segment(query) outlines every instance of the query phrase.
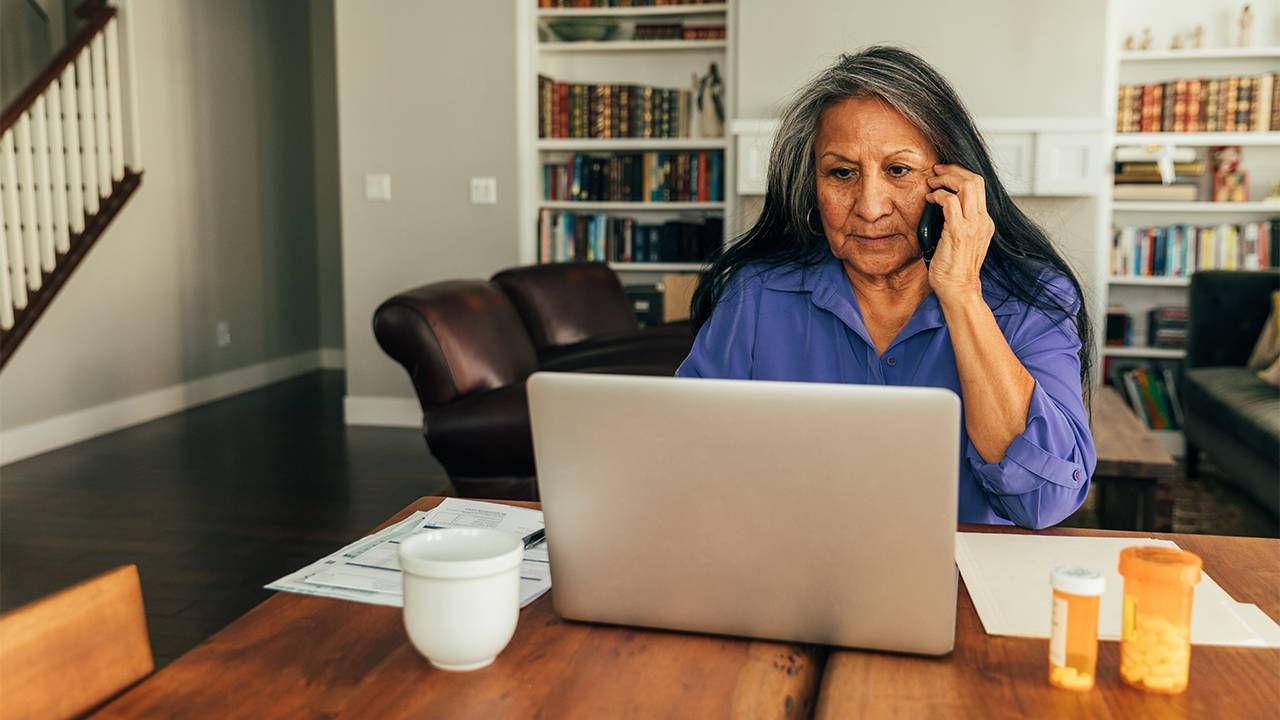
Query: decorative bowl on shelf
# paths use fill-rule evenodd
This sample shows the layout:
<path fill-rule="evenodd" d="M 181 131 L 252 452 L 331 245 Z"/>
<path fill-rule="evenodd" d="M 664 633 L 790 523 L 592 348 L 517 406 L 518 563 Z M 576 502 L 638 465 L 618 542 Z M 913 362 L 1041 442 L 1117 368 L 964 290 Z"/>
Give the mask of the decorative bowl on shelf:
<path fill-rule="evenodd" d="M 577 19 L 561 19 L 550 21 L 547 24 L 552 33 L 565 42 L 594 41 L 602 41 L 609 40 L 616 32 L 619 26 L 616 21 L 592 18 L 579 18 Z"/>

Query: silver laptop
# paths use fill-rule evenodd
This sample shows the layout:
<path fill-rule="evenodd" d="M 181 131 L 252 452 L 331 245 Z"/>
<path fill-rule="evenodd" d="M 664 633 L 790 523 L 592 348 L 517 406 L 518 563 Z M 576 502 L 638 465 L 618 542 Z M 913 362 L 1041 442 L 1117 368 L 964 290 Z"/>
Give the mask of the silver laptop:
<path fill-rule="evenodd" d="M 958 396 L 944 389 L 547 373 L 536 373 L 527 382 L 536 464 L 547 531 L 556 612 L 569 619 L 922 654 L 944 654 L 954 648 L 957 574 L 954 563 L 961 406 Z"/>

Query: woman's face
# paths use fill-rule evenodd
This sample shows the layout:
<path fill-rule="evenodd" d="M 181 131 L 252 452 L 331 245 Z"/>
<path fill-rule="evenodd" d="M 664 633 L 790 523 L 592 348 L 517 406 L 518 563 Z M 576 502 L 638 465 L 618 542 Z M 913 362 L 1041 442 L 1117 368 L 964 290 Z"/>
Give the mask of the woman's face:
<path fill-rule="evenodd" d="M 877 98 L 850 98 L 828 107 L 822 114 L 815 143 L 817 197 L 822 226 L 833 253 L 859 274 L 886 277 L 919 260 L 921 255 L 915 231 L 929 191 L 926 181 L 938 160 L 935 150 L 922 133 L 899 113 Z"/>

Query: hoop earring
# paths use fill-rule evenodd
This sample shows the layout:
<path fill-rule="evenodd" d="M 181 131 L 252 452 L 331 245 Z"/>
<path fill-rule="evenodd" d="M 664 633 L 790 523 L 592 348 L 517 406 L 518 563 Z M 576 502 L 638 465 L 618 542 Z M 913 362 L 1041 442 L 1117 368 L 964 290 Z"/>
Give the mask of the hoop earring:
<path fill-rule="evenodd" d="M 806 222 L 807 228 L 814 236 L 823 236 L 826 234 L 820 229 L 815 230 L 812 223 L 811 216 L 817 208 L 812 206 L 806 215 Z"/>

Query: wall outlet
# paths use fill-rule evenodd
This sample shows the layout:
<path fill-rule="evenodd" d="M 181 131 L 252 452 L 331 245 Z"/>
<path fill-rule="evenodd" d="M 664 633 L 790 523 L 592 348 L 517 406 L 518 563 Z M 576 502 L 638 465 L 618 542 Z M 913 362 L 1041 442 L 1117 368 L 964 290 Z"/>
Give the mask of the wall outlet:
<path fill-rule="evenodd" d="M 217 347 L 224 348 L 230 345 L 232 340 L 229 322 L 225 321 L 219 321 L 216 325 L 215 330 Z"/>
<path fill-rule="evenodd" d="M 471 187 L 470 196 L 472 204 L 496 204 L 496 178 L 490 177 L 473 177 L 471 180 Z"/>
<path fill-rule="evenodd" d="M 374 201 L 389 201 L 391 198 L 391 179 L 389 174 L 383 173 L 372 173 L 366 175 L 366 199 Z"/>

